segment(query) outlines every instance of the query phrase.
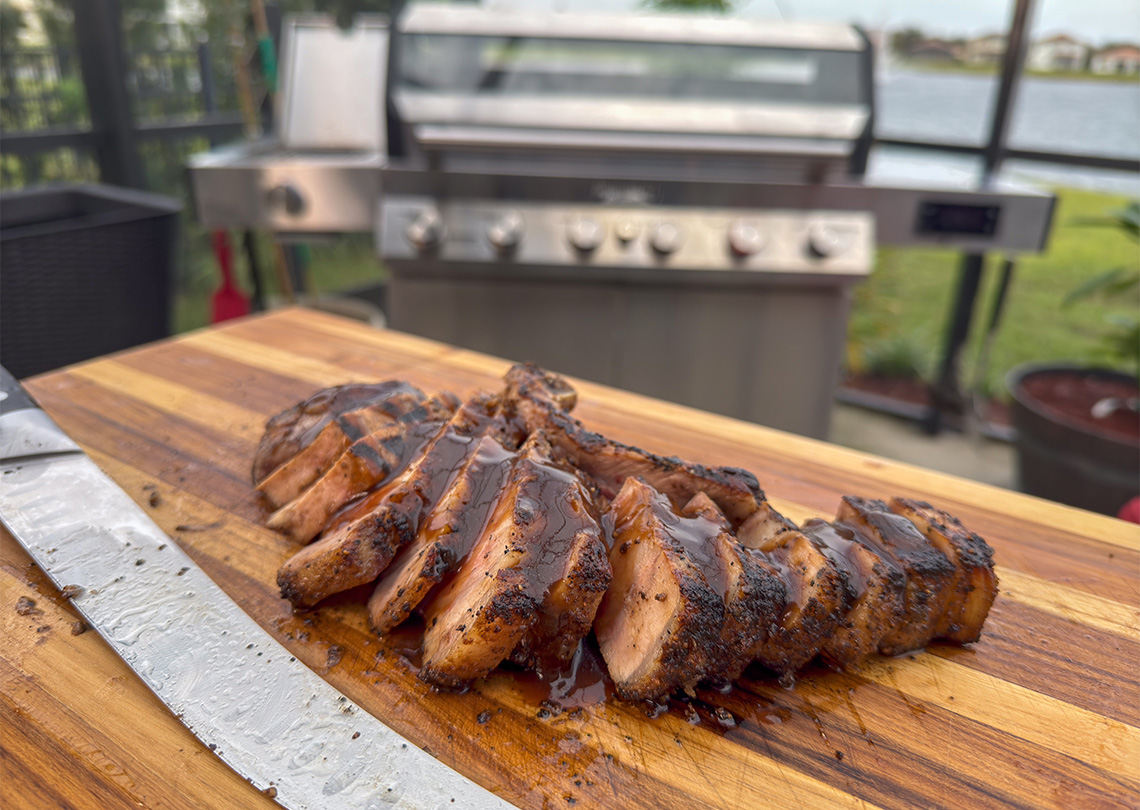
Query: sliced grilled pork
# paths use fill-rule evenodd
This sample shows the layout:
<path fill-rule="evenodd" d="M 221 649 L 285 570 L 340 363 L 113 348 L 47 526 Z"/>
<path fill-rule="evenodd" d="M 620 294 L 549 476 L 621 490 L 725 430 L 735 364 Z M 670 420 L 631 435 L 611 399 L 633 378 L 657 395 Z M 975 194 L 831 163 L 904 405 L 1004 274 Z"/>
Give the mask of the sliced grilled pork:
<path fill-rule="evenodd" d="M 935 635 L 954 589 L 957 570 L 945 553 L 933 544 L 906 518 L 890 511 L 885 502 L 844 495 L 837 513 L 837 521 L 850 524 L 862 530 L 862 536 L 882 555 L 893 557 L 905 572 L 906 580 L 903 620 L 888 631 L 880 641 L 879 648 L 882 653 L 892 655 L 924 647 Z"/>
<path fill-rule="evenodd" d="M 575 407 L 578 397 L 576 390 L 561 376 L 547 371 L 532 363 L 525 363 L 512 366 L 503 377 L 507 387 L 505 398 L 509 400 L 524 398 L 543 403 L 555 409 L 568 412 Z"/>
<path fill-rule="evenodd" d="M 861 528 L 841 523 L 830 524 L 815 518 L 803 524 L 803 532 L 835 566 L 842 575 L 848 594 L 850 606 L 821 650 L 821 656 L 833 665 L 842 668 L 853 666 L 876 651 L 881 640 L 889 630 L 902 622 L 906 581 L 904 570 L 890 557 L 875 550 L 874 544 L 861 539 Z"/>
<path fill-rule="evenodd" d="M 817 655 L 837 628 L 841 618 L 849 609 L 850 595 L 843 577 L 832 561 L 800 531 L 788 529 L 770 537 L 766 543 L 754 548 L 754 557 L 777 574 L 785 585 L 787 602 L 782 617 L 769 628 L 769 635 L 753 651 L 753 658 L 787 679 Z"/>
<path fill-rule="evenodd" d="M 450 486 L 478 445 L 478 440 L 492 424 L 499 400 L 492 395 L 476 395 L 462 405 L 449 422 L 434 429 L 434 435 L 427 435 L 422 451 L 400 475 L 347 510 L 332 523 L 322 538 L 289 559 L 279 570 L 278 581 L 282 595 L 296 606 L 310 606 L 328 596 L 374 580 L 388 565 L 398 550 L 414 539 L 423 520 Z M 408 431 L 428 433 L 433 423 L 420 423 Z"/>
<path fill-rule="evenodd" d="M 786 603 L 786 587 L 774 569 L 765 565 L 740 545 L 732 534 L 727 520 L 707 495 L 699 493 L 680 511 L 683 516 L 694 519 L 687 533 L 694 543 L 702 544 L 718 560 L 717 564 L 704 566 L 706 579 L 722 597 L 725 605 L 724 620 L 720 633 L 720 647 L 704 678 L 717 683 L 728 683 L 735 680 L 754 657 L 754 650 L 767 640 L 770 626 L 782 617 Z M 700 560 L 700 554 L 693 554 L 694 559 Z"/>
<path fill-rule="evenodd" d="M 322 531 L 328 521 L 342 506 L 403 470 L 422 450 L 426 436 L 438 430 L 446 420 L 449 410 L 444 403 L 433 397 L 415 410 L 415 414 L 436 415 L 436 420 L 419 423 L 431 426 L 428 432 L 408 429 L 408 424 L 402 421 L 389 424 L 353 443 L 311 487 L 269 516 L 266 525 L 283 533 L 297 542 L 308 542 Z"/>
<path fill-rule="evenodd" d="M 614 579 L 599 608 L 594 629 L 604 660 L 620 696 L 632 700 L 653 699 L 680 689 L 689 690 L 706 674 L 719 653 L 721 627 L 724 622 L 724 599 L 708 581 L 703 568 L 713 569 L 724 565 L 710 550 L 704 551 L 699 564 L 693 557 L 693 547 L 681 538 L 688 528 L 677 531 L 678 516 L 668 498 L 638 476 L 627 477 L 605 518 L 611 544 L 609 555 Z"/>
<path fill-rule="evenodd" d="M 255 485 L 315 439 L 329 422 L 340 414 L 374 404 L 388 408 L 395 419 L 427 398 L 424 393 L 408 383 L 394 380 L 376 384 L 350 384 L 323 389 L 305 400 L 270 418 L 254 456 L 252 468 L 252 478 Z"/>
<path fill-rule="evenodd" d="M 656 455 L 644 450 L 617 442 L 587 430 L 575 419 L 543 402 L 523 396 L 512 399 L 509 391 L 505 401 L 505 409 L 514 412 L 529 432 L 540 431 L 547 435 L 554 449 L 571 464 L 593 478 L 606 499 L 614 498 L 627 479 L 635 476 L 643 478 L 650 486 L 669 497 L 675 504 L 683 505 L 699 492 L 704 492 L 718 505 L 735 527 L 766 502 L 754 476 L 744 470 L 726 467 L 710 467 Z"/>
<path fill-rule="evenodd" d="M 578 483 L 569 487 L 570 497 L 553 505 L 557 515 L 551 514 L 548 518 L 553 525 L 556 516 L 559 524 L 584 526 L 564 542 L 547 542 L 538 564 L 545 569 L 543 580 L 546 584 L 536 619 L 523 635 L 510 656 L 513 662 L 543 675 L 558 672 L 571 661 L 582 639 L 590 632 L 600 603 L 611 582 L 612 574 L 604 536 L 599 527 L 596 499 L 578 473 L 570 468 Z M 549 454 L 549 444 L 544 449 Z"/>
<path fill-rule="evenodd" d="M 485 532 L 457 573 L 426 606 L 421 679 L 452 688 L 484 675 L 509 656 L 532 629 L 545 636 L 542 625 L 552 615 L 544 612 L 567 597 L 551 596 L 560 592 L 575 600 L 596 600 L 609 582 L 608 567 L 567 571 L 567 559 L 578 559 L 583 566 L 594 562 L 588 549 L 602 547 L 602 535 L 588 491 L 577 473 L 553 464 L 549 446 L 541 434 L 532 434 L 522 447 L 510 479 Z M 560 634 L 557 642 L 572 651 L 589 627 L 589 618 L 570 616 L 550 623 Z M 568 607 L 592 617 L 593 609 L 579 604 Z"/>
<path fill-rule="evenodd" d="M 970 643 L 978 640 L 985 619 L 997 595 L 998 583 L 993 567 L 993 551 L 981 537 L 968 531 L 957 518 L 924 502 L 894 497 L 888 505 L 892 511 L 909 520 L 922 532 L 930 543 L 943 552 L 956 568 L 952 593 L 941 618 L 934 628 L 934 637 L 947 639 L 960 643 Z"/>
<path fill-rule="evenodd" d="M 420 527 L 414 542 L 403 549 L 383 573 L 369 602 L 370 624 L 377 633 L 386 633 L 409 617 L 429 591 L 440 583 L 465 560 L 473 545 L 483 533 L 513 466 L 514 455 L 493 438 L 484 435 L 449 489 Z"/>
<path fill-rule="evenodd" d="M 279 507 L 293 500 L 329 470 L 337 460 L 357 442 L 363 440 L 391 425 L 405 425 L 422 421 L 445 421 L 454 413 L 455 405 L 450 400 L 434 397 L 417 404 L 398 417 L 393 417 L 391 404 L 397 399 L 408 395 L 401 395 L 336 416 L 320 432 L 314 440 L 265 478 L 257 488 L 272 506 Z"/>

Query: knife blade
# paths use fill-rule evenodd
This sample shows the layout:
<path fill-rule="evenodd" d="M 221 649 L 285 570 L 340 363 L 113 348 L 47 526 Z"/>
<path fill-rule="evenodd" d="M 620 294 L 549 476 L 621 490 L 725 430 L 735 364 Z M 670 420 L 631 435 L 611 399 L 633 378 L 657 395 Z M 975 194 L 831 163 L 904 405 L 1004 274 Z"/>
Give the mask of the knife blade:
<path fill-rule="evenodd" d="M 7 370 L 0 367 L 0 520 L 58 587 L 74 586 L 72 604 L 177 718 L 236 772 L 284 806 L 296 810 L 355 807 L 364 810 L 410 810 L 463 807 L 478 810 L 502 810 L 513 806 L 440 762 L 364 711 L 300 662 L 235 604 L 45 413 Z"/>

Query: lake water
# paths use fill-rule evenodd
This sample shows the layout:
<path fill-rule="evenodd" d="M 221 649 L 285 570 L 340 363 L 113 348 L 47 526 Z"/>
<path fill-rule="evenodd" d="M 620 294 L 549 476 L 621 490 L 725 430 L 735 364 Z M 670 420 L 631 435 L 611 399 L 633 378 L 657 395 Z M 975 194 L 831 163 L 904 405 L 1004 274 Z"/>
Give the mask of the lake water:
<path fill-rule="evenodd" d="M 1113 82 L 1026 78 L 1019 85 L 1009 139 L 1011 147 L 1140 159 L 1140 82 Z M 911 71 L 889 68 L 881 72 L 877 85 L 878 105 L 877 134 L 884 137 L 980 143 L 987 139 L 990 110 L 998 89 L 996 76 Z M 1009 173 L 1043 181 L 1140 195 L 1140 175 L 1011 162 Z M 939 162 L 968 169 L 978 164 L 975 159 L 948 156 Z M 901 151 L 884 150 L 879 160 L 906 159 Z"/>

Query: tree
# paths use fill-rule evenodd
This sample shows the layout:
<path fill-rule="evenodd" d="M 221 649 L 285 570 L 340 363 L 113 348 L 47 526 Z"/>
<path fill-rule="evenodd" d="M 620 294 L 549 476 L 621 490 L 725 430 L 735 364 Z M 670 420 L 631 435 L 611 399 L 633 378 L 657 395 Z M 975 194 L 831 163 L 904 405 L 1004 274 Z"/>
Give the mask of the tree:
<path fill-rule="evenodd" d="M 0 51 L 9 51 L 17 46 L 20 35 L 26 24 L 23 11 L 8 2 L 0 2 Z"/>
<path fill-rule="evenodd" d="M 891 49 L 895 54 L 904 56 L 910 54 L 920 43 L 926 39 L 925 34 L 919 29 L 915 27 L 908 27 L 895 32 L 891 36 L 890 41 L 891 45 Z"/>

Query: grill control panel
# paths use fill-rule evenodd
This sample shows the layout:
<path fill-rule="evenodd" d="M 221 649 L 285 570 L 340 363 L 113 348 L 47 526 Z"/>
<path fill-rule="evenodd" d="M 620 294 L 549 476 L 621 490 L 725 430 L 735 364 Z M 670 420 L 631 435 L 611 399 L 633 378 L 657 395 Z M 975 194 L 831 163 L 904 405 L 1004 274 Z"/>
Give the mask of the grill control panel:
<path fill-rule="evenodd" d="M 461 200 L 441 204 L 428 198 L 390 197 L 383 201 L 380 225 L 380 247 L 384 258 L 400 259 L 431 258 L 446 261 L 558 267 L 580 266 L 865 275 L 873 262 L 874 218 L 867 212 L 587 206 L 540 204 L 514 205 L 502 202 Z"/>

